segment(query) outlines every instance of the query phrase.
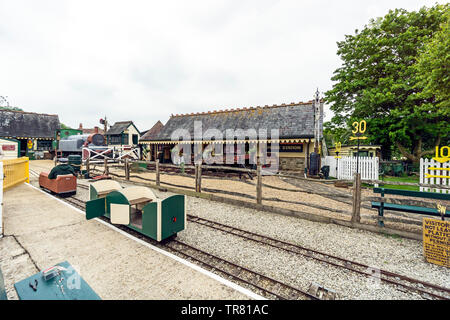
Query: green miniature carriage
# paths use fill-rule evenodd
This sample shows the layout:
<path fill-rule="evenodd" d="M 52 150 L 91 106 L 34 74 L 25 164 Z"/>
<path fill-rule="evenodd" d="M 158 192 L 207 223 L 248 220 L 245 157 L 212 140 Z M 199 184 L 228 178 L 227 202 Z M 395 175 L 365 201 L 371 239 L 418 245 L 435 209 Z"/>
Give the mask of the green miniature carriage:
<path fill-rule="evenodd" d="M 184 230 L 186 225 L 186 203 L 184 195 L 174 195 L 162 200 L 157 198 L 151 189 L 141 186 L 135 186 L 122 188 L 118 182 L 113 180 L 100 180 L 90 185 L 90 199 L 86 204 L 86 219 L 91 219 L 102 216 L 109 218 L 112 224 L 124 225 L 157 241 L 161 241 L 176 237 L 177 233 Z"/>

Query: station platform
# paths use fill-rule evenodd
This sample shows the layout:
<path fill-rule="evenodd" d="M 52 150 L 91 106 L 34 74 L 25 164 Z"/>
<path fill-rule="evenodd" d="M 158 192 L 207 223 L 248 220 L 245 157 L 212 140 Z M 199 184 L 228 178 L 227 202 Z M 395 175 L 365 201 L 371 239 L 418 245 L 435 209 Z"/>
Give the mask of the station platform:
<path fill-rule="evenodd" d="M 35 273 L 64 261 L 68 261 L 98 295 L 102 299 L 170 299 L 197 299 L 201 300 L 216 299 L 222 300 L 245 299 L 259 299 L 263 298 L 254 293 L 176 256 L 133 237 L 105 222 L 97 220 L 85 220 L 84 212 L 28 184 L 22 184 L 4 192 L 4 237 L 0 239 L 0 264 L 4 277 L 9 299 L 18 299 L 12 292 L 14 283 L 31 276 Z"/>

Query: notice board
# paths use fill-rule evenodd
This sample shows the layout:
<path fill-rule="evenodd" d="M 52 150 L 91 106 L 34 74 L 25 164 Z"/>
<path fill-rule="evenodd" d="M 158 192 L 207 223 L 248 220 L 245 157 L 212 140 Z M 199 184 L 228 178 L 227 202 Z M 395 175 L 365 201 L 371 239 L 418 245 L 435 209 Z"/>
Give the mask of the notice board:
<path fill-rule="evenodd" d="M 450 222 L 431 218 L 423 218 L 423 244 L 424 256 L 427 262 L 439 265 L 441 266 L 450 267 Z"/>

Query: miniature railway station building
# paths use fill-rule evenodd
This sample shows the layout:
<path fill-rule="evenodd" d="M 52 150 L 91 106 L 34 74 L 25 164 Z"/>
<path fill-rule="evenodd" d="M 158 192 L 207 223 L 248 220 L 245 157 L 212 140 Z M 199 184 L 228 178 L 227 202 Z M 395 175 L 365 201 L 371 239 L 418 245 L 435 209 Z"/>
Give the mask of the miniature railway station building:
<path fill-rule="evenodd" d="M 156 160 L 155 156 L 157 151 L 157 145 L 155 144 L 150 144 L 146 142 L 151 141 L 156 138 L 164 126 L 162 122 L 158 120 L 151 129 L 147 130 L 143 132 L 139 142 L 142 147 L 144 158 L 149 161 L 154 161 Z"/>
<path fill-rule="evenodd" d="M 31 160 L 38 156 L 45 158 L 51 158 L 52 146 L 55 136 L 56 130 L 60 129 L 60 124 L 58 115 L 44 114 L 12 110 L 0 110 L 0 130 L 1 148 L 4 155 L 8 150 L 8 158 L 12 157 L 12 154 L 17 152 L 17 157 L 28 156 Z M 13 146 L 15 146 L 13 151 Z"/>
<path fill-rule="evenodd" d="M 323 104 L 321 100 L 318 109 L 313 101 L 267 106 L 261 106 L 246 108 L 203 112 L 199 113 L 181 114 L 172 115 L 166 124 L 161 128 L 157 134 L 147 134 L 141 137 L 140 144 L 149 145 L 148 149 L 152 151 L 151 160 L 158 159 L 163 163 L 171 163 L 171 152 L 177 144 L 191 145 L 192 150 L 191 154 L 193 158 L 195 144 L 202 145 L 203 150 L 210 144 L 222 144 L 224 152 L 227 144 L 244 144 L 247 154 L 251 143 L 267 143 L 267 154 L 278 153 L 279 157 L 279 170 L 288 170 L 303 171 L 308 165 L 310 153 L 314 151 L 315 139 L 315 129 L 317 124 L 320 140 L 323 130 Z M 197 141 L 194 134 L 194 126 L 196 122 L 201 123 L 202 137 L 210 130 L 217 130 L 223 133 L 223 137 L 209 141 L 204 139 Z M 254 129 L 257 135 L 255 141 L 250 138 L 228 140 L 226 133 L 227 129 L 244 130 Z M 178 129 L 189 133 L 191 141 L 171 139 Z M 271 130 L 280 130 L 277 138 L 271 138 Z M 279 143 L 276 149 L 272 146 L 274 142 Z M 259 133 L 265 132 L 264 136 Z M 239 150 L 243 149 L 241 145 Z"/>

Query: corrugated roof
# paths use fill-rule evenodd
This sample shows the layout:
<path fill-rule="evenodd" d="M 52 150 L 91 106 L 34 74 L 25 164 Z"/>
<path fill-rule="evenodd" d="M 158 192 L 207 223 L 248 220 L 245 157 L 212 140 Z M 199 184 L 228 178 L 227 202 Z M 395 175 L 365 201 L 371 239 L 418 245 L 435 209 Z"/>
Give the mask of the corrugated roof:
<path fill-rule="evenodd" d="M 55 134 L 55 130 L 60 129 L 60 124 L 58 115 L 42 114 L 30 112 L 7 110 L 0 110 L 0 136 L 9 137 L 43 138 L 54 138 Z"/>
<path fill-rule="evenodd" d="M 270 138 L 270 129 L 279 129 L 279 138 L 314 138 L 314 107 L 312 101 L 304 103 L 304 102 L 269 106 L 245 108 L 198 113 L 171 116 L 158 135 L 147 140 L 171 140 L 171 136 L 174 131 L 178 129 L 185 129 L 190 133 L 191 139 L 194 138 L 194 121 L 201 121 L 203 134 L 209 129 L 217 129 L 225 135 L 227 129 L 231 129 L 235 130 L 240 129 L 244 130 L 251 129 L 255 129 L 258 133 L 260 129 L 265 130 Z M 323 114 L 320 120 L 322 131 Z"/>
<path fill-rule="evenodd" d="M 143 136 L 141 136 L 140 140 L 144 141 L 147 140 L 151 140 L 156 137 L 157 137 L 159 133 L 162 129 L 164 126 L 161 121 L 158 120 L 158 121 L 151 129 L 147 130 Z"/>

